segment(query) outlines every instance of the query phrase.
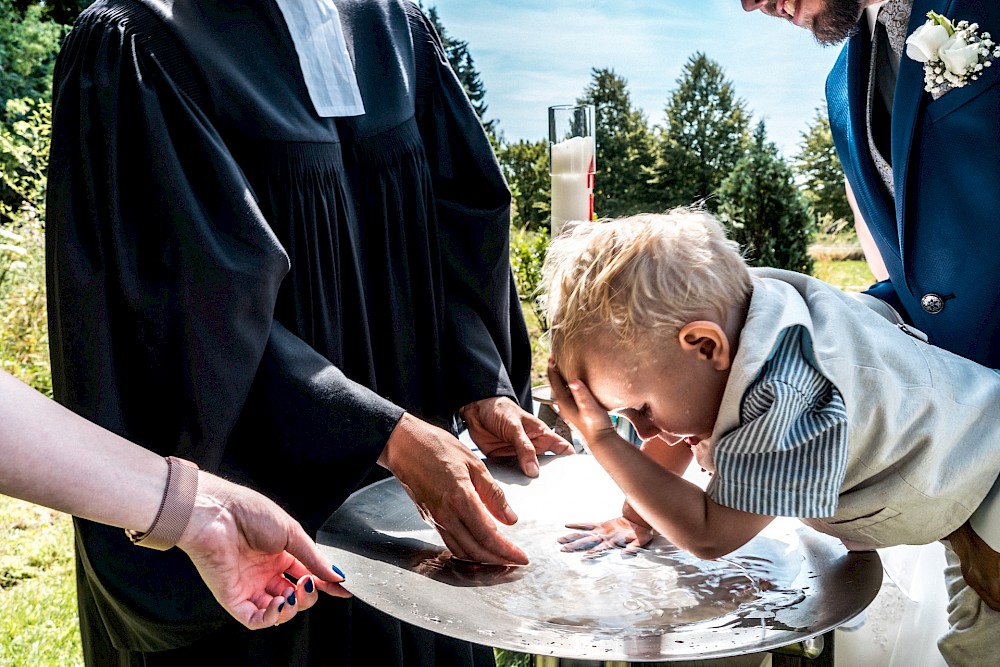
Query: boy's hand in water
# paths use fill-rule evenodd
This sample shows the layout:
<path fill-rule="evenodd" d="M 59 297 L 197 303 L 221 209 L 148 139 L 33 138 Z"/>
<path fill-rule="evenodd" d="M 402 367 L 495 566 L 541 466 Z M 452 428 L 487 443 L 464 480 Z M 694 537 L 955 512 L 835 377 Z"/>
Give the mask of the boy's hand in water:
<path fill-rule="evenodd" d="M 582 523 L 566 524 L 567 528 L 579 531 L 559 538 L 558 542 L 563 544 L 562 551 L 567 552 L 587 551 L 587 556 L 593 558 L 599 557 L 614 549 L 623 549 L 622 557 L 634 556 L 640 549 L 651 541 L 654 533 L 647 525 L 635 523 L 623 516 L 599 523 Z"/>

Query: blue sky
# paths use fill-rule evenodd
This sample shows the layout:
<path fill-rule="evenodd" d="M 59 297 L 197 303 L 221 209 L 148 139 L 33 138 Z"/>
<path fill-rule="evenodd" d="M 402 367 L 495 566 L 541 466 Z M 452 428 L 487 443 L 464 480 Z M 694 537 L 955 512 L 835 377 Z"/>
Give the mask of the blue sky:
<path fill-rule="evenodd" d="M 644 111 L 651 123 L 662 123 L 665 102 L 689 56 L 700 50 L 719 63 L 756 120 L 765 119 L 769 137 L 788 157 L 797 151 L 801 136 L 822 102 L 825 78 L 841 47 L 819 47 L 808 32 L 758 12 L 745 14 L 738 0 L 529 0 L 423 0 L 424 7 L 436 6 L 447 31 L 453 37 L 467 41 L 487 91 L 488 117 L 497 118 L 507 139 L 539 139 L 547 136 L 546 110 L 549 105 L 573 102 L 588 84 L 592 67 L 610 67 L 628 80 L 633 104 Z"/>

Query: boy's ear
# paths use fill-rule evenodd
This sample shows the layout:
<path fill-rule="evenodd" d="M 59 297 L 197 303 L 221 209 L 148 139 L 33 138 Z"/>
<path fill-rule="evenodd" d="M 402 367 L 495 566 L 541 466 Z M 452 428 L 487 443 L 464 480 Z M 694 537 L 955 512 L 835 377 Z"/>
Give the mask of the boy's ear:
<path fill-rule="evenodd" d="M 698 360 L 710 362 L 714 369 L 720 371 L 726 370 L 731 366 L 730 343 L 728 337 L 719 324 L 706 320 L 699 320 L 684 325 L 678 333 L 679 343 L 683 352 L 695 354 Z"/>

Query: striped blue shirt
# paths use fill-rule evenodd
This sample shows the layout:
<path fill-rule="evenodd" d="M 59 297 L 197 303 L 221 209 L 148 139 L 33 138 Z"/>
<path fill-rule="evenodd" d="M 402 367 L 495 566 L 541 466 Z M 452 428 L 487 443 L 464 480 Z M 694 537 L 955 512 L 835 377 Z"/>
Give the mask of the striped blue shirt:
<path fill-rule="evenodd" d="M 713 455 L 716 471 L 707 492 L 716 503 L 760 515 L 806 518 L 820 518 L 834 516 L 848 460 L 848 427 L 845 403 L 837 388 L 809 362 L 813 355 L 809 333 L 800 325 L 785 330 L 758 377 L 743 396 L 740 412 L 740 426 L 721 437 L 715 445 Z"/>

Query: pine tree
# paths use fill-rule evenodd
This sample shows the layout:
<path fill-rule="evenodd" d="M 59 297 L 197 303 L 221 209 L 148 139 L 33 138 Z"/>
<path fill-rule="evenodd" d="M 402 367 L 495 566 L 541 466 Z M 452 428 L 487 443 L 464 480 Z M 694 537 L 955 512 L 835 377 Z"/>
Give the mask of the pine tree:
<path fill-rule="evenodd" d="M 496 119 L 486 120 L 485 116 L 488 106 L 485 101 L 486 89 L 476 68 L 467 41 L 457 39 L 449 35 L 435 7 L 431 7 L 425 12 L 441 40 L 448 61 L 457 76 L 485 130 L 491 134 L 496 130 Z"/>
<path fill-rule="evenodd" d="M 765 126 L 762 120 L 756 127 L 748 150 L 719 188 L 719 216 L 728 228 L 730 237 L 746 249 L 750 264 L 757 266 L 768 266 L 810 273 L 813 263 L 808 251 L 814 232 L 814 226 L 806 204 L 795 183 L 792 170 L 773 143 L 767 141 Z"/>
<path fill-rule="evenodd" d="M 842 228 L 846 221 L 852 220 L 853 216 L 846 194 L 843 169 L 834 147 L 830 125 L 825 105 L 817 109 L 816 115 L 807 130 L 803 134 L 799 152 L 795 158 L 794 167 L 802 182 L 805 197 L 813 213 L 814 218 L 824 231 L 832 231 Z"/>
<path fill-rule="evenodd" d="M 610 69 L 593 68 L 591 81 L 577 103 L 594 105 L 596 118 L 597 172 L 595 179 L 595 211 L 601 217 L 611 217 L 632 214 L 648 210 L 649 196 L 646 181 L 655 159 L 653 136 L 643 112 L 633 107 L 627 85 L 627 80 Z"/>
<path fill-rule="evenodd" d="M 649 182 L 659 201 L 659 208 L 690 204 L 713 196 L 724 179 L 746 150 L 749 120 L 745 101 L 737 97 L 732 83 L 725 78 L 722 67 L 699 51 L 690 57 L 665 108 L 666 125 L 657 135 L 658 155 Z M 712 198 L 705 201 L 708 208 L 714 210 L 717 205 Z"/>

